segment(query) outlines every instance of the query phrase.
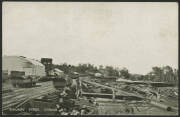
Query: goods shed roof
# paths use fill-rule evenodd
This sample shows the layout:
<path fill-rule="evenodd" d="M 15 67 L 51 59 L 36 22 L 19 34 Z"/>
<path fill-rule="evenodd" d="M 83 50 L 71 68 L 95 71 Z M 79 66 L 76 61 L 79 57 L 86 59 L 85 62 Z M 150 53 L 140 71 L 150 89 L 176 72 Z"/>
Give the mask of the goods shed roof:
<path fill-rule="evenodd" d="M 16 61 L 17 58 L 21 60 L 22 61 L 24 61 L 33 65 L 44 66 L 42 63 L 36 60 L 35 60 L 28 58 L 27 58 L 23 56 L 3 56 L 3 58 L 4 60 L 8 58 L 13 59 L 15 59 Z"/>
<path fill-rule="evenodd" d="M 44 66 L 43 64 L 38 61 L 28 58 L 23 58 L 26 60 L 32 63 L 33 65 Z"/>

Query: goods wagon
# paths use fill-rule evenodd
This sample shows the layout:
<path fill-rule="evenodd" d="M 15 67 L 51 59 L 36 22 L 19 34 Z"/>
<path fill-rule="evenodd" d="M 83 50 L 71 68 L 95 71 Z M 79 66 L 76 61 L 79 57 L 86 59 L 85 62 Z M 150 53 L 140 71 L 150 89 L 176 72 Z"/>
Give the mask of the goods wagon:
<path fill-rule="evenodd" d="M 62 78 L 54 78 L 53 80 L 53 84 L 56 89 L 64 88 L 66 85 L 66 80 Z"/>
<path fill-rule="evenodd" d="M 2 81 L 4 82 L 8 80 L 8 71 L 6 70 L 2 70 Z"/>
<path fill-rule="evenodd" d="M 29 76 L 31 75 L 26 76 L 24 71 L 11 71 L 10 77 L 12 84 L 14 87 L 19 87 L 17 86 L 22 87 L 27 87 L 34 86 L 38 80 L 38 77 L 34 76 Z"/>

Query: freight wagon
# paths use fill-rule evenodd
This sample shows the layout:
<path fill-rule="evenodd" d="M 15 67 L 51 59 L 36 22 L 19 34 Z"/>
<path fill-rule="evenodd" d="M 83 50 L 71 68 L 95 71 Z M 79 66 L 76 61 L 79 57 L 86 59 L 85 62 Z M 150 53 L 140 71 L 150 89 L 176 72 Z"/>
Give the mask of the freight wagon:
<path fill-rule="evenodd" d="M 39 78 L 36 76 L 29 76 L 31 75 L 27 76 L 26 76 L 24 71 L 11 71 L 10 79 L 12 83 L 13 86 L 16 87 L 30 87 L 35 85 Z"/>
<path fill-rule="evenodd" d="M 4 82 L 8 80 L 8 71 L 6 70 L 2 70 L 2 81 Z"/>

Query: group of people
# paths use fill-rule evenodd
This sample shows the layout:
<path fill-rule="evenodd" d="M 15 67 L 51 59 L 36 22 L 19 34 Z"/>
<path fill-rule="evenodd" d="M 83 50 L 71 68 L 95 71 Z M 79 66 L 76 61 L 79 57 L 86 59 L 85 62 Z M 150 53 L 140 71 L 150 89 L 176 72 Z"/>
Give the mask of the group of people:
<path fill-rule="evenodd" d="M 56 104 L 57 114 L 60 115 L 83 115 L 87 114 L 89 110 L 85 106 L 85 104 L 83 107 L 79 107 L 75 106 L 73 99 L 78 99 L 80 94 L 80 90 L 81 84 L 79 78 L 80 77 L 74 77 L 76 78 L 71 78 L 71 83 L 70 83 L 65 87 L 64 88 L 59 95 L 59 102 L 60 103 Z"/>

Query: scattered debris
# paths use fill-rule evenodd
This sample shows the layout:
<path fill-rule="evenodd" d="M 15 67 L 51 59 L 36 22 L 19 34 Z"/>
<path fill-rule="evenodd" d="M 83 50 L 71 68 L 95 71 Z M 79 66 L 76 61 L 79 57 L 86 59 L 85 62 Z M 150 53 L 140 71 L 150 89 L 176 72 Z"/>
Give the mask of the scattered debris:
<path fill-rule="evenodd" d="M 177 89 L 167 88 L 155 88 L 149 85 L 143 84 L 120 84 L 112 81 L 106 82 L 100 80 L 102 79 L 95 77 L 96 78 L 88 77 L 78 77 L 78 73 L 74 73 L 76 77 L 72 77 L 68 76 L 60 77 L 56 76 L 52 81 L 38 83 L 39 87 L 25 88 L 16 88 L 15 90 L 3 93 L 3 111 L 8 114 L 11 113 L 9 109 L 13 108 L 18 109 L 23 107 L 24 109 L 23 111 L 21 110 L 14 112 L 16 114 L 40 114 L 63 115 L 77 115 L 110 114 L 118 115 L 123 114 L 146 114 L 151 112 L 155 108 L 159 111 L 168 112 L 170 115 L 172 111 L 177 111 L 177 108 L 164 103 L 165 99 L 164 100 L 163 96 L 168 97 L 178 97 Z"/>

